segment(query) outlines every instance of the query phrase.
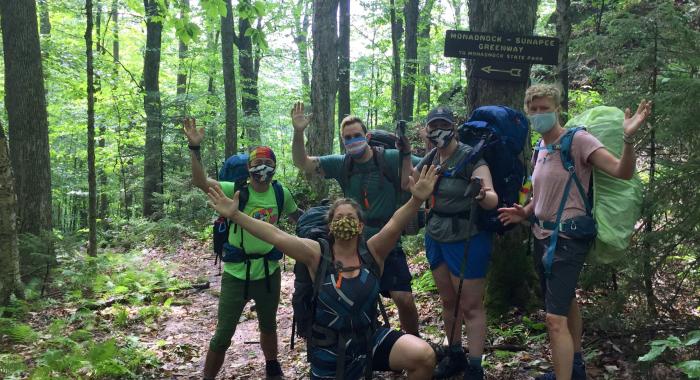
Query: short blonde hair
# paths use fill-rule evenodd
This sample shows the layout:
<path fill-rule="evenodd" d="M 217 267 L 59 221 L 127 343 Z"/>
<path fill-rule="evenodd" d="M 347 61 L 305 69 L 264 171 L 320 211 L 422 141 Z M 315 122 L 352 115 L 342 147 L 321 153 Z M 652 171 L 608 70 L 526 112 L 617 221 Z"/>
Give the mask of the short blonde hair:
<path fill-rule="evenodd" d="M 364 133 L 367 133 L 367 128 L 363 122 L 359 117 L 352 115 L 348 115 L 341 121 L 340 126 L 340 133 L 342 134 L 344 127 L 350 124 L 359 123 L 361 126 Z"/>
<path fill-rule="evenodd" d="M 526 111 L 529 107 L 529 105 L 534 99 L 546 97 L 552 99 L 557 107 L 561 104 L 561 91 L 559 87 L 555 85 L 551 84 L 536 84 L 528 88 L 525 93 L 525 102 L 524 106 Z"/>

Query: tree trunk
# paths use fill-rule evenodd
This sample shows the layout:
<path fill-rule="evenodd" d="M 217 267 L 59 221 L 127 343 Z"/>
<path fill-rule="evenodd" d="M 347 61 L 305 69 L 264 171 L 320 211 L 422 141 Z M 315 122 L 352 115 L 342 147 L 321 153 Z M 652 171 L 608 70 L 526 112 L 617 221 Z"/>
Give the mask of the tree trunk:
<path fill-rule="evenodd" d="M 246 139 L 253 145 L 257 145 L 261 142 L 260 133 L 260 127 L 261 125 L 259 107 L 258 88 L 258 71 L 256 67 L 256 55 L 251 37 L 247 33 L 251 27 L 251 23 L 249 19 L 243 17 L 239 17 L 237 45 L 239 52 L 240 85 L 242 91 L 241 98 L 242 108 L 244 116 L 243 121 L 243 126 Z M 251 6 L 250 0 L 241 0 L 238 6 Z"/>
<path fill-rule="evenodd" d="M 561 106 L 564 114 L 568 120 L 568 90 L 569 80 L 568 76 L 569 72 L 568 67 L 569 63 L 568 58 L 569 42 L 571 34 L 571 25 L 570 6 L 571 0 L 557 0 L 556 6 L 557 24 L 556 22 L 557 35 L 560 40 L 558 59 L 559 63 L 557 67 L 558 74 L 557 78 L 562 90 Z"/>
<path fill-rule="evenodd" d="M 225 155 L 228 157 L 236 153 L 238 145 L 237 136 L 237 98 L 235 83 L 234 50 L 234 35 L 233 10 L 231 0 L 226 0 L 227 13 L 226 16 L 221 18 L 221 36 L 222 44 L 221 49 L 224 86 L 226 123 L 225 144 Z M 213 80 L 210 87 L 213 91 Z M 216 41 L 214 41 L 214 46 L 216 45 Z"/>
<path fill-rule="evenodd" d="M 401 107 L 401 85 L 400 62 L 400 44 L 402 32 L 402 23 L 397 17 L 395 0 L 390 0 L 390 15 L 391 29 L 392 51 L 393 60 L 392 71 L 392 90 L 391 94 L 392 110 L 393 119 L 398 121 L 403 113 Z"/>
<path fill-rule="evenodd" d="M 47 0 L 38 0 L 39 11 L 40 25 L 40 34 L 46 36 L 50 36 L 51 32 L 51 26 L 50 19 L 49 15 L 50 15 L 48 7 Z"/>
<path fill-rule="evenodd" d="M 339 34 L 338 41 L 338 126 L 343 118 L 351 114 L 350 92 L 350 51 L 350 0 L 339 0 L 339 5 L 338 30 Z M 341 152 L 344 147 L 340 140 Z"/>
<path fill-rule="evenodd" d="M 417 52 L 418 44 L 417 40 L 418 26 L 419 4 L 419 0 L 405 0 L 404 7 L 405 32 L 404 49 L 404 71 L 402 80 L 401 99 L 402 119 L 409 121 L 413 121 L 413 111 L 415 95 L 415 89 L 417 70 L 418 65 L 417 58 Z"/>
<path fill-rule="evenodd" d="M 188 46 L 181 38 L 178 45 L 178 64 L 177 87 L 176 93 L 178 98 L 182 98 L 186 92 L 187 82 L 187 69 L 185 63 L 187 56 Z M 190 0 L 180 0 L 180 19 L 189 20 Z M 184 118 L 187 99 L 178 99 L 183 103 L 182 115 Z"/>
<path fill-rule="evenodd" d="M 462 29 L 462 0 L 449 0 L 453 10 L 455 21 L 454 28 L 458 30 Z M 462 60 L 457 58 L 452 58 L 452 72 L 455 76 L 460 78 L 459 82 L 461 85 Z M 471 10 L 471 4 L 469 4 L 470 8 Z M 470 15 L 470 21 L 471 19 L 471 13 Z M 473 30 L 473 27 L 469 27 Z"/>
<path fill-rule="evenodd" d="M 30 233 L 39 236 L 52 230 L 52 209 L 51 176 L 46 102 L 35 0 L 15 0 L 13 1 L 0 1 L 0 21 L 4 51 L 5 77 L 5 103 L 9 126 L 9 146 L 13 172 L 15 173 L 15 191 L 18 197 L 17 209 L 19 221 L 18 234 Z M 23 264 L 29 264 L 30 260 L 23 255 L 21 259 Z M 49 257 L 54 257 L 49 243 Z"/>
<path fill-rule="evenodd" d="M 430 75 L 431 55 L 430 49 L 431 45 L 430 35 L 431 21 L 431 16 L 434 0 L 427 0 L 421 12 L 418 30 L 418 55 L 420 74 L 417 87 L 417 113 L 420 115 L 426 115 L 430 108 L 430 97 L 431 79 Z"/>
<path fill-rule="evenodd" d="M 86 52 L 87 92 L 87 147 L 89 199 L 88 200 L 88 226 L 89 230 L 88 239 L 88 255 L 96 257 L 96 202 L 97 204 L 95 165 L 95 112 L 94 107 L 95 99 L 93 49 L 93 41 L 92 37 L 93 29 L 93 7 L 92 0 L 86 0 L 86 29 L 85 34 Z"/>
<path fill-rule="evenodd" d="M 99 165 L 97 173 L 99 184 L 99 196 L 97 217 L 103 225 L 106 220 L 107 216 L 109 201 L 107 193 L 107 177 L 103 165 Z M 103 56 L 106 52 L 104 45 L 106 32 L 102 33 L 101 25 L 102 13 L 102 1 L 96 0 L 96 19 L 95 25 L 97 36 L 97 52 Z M 99 151 L 103 151 L 106 145 L 105 141 L 106 127 L 106 122 L 101 122 L 99 126 L 98 143 Z M 95 84 L 94 85 L 95 101 L 96 103 L 97 92 L 101 91 L 101 78 L 99 74 L 95 74 L 94 77 Z"/>
<path fill-rule="evenodd" d="M 522 243 L 527 240 L 528 231 L 521 227 L 517 227 L 504 236 L 497 238 L 492 257 L 492 267 L 489 272 L 487 302 L 490 312 L 501 313 L 513 306 L 527 307 L 532 298 L 531 286 L 536 284 L 530 257 L 526 255 L 526 248 Z M 471 0 L 469 4 L 469 20 L 470 30 L 478 32 L 505 33 L 520 35 L 532 35 L 536 20 L 537 0 L 525 0 L 514 2 L 506 2 L 495 0 Z M 470 112 L 481 105 L 500 104 L 521 110 L 527 82 L 494 81 L 469 76 L 467 105 Z"/>
<path fill-rule="evenodd" d="M 7 305 L 12 294 L 16 294 L 18 298 L 23 298 L 23 288 L 20 277 L 18 244 L 17 235 L 17 197 L 15 192 L 13 171 L 11 166 L 7 141 L 4 131 L 4 127 L 0 123 L 0 253 L 0 299 L 0 306 Z"/>
<path fill-rule="evenodd" d="M 159 85 L 159 73 L 161 54 L 162 14 L 157 0 L 144 0 L 144 5 L 146 16 L 146 50 L 144 56 L 144 68 L 143 73 L 145 94 L 144 99 L 144 107 L 147 119 L 145 148 L 144 173 L 143 216 L 153 219 L 159 219 L 162 206 L 156 194 L 163 194 L 162 177 L 163 173 L 162 160 L 162 115 Z"/>
<path fill-rule="evenodd" d="M 305 102 L 308 101 L 310 106 L 310 78 L 308 58 L 308 41 L 309 17 L 308 0 L 298 0 L 294 9 L 294 40 L 297 47 L 298 57 L 299 61 L 302 86 L 302 98 Z"/>
<path fill-rule="evenodd" d="M 336 103 L 338 63 L 337 48 L 337 14 L 338 4 L 337 0 L 314 0 L 313 7 L 312 39 L 313 43 L 312 80 L 311 86 L 313 123 L 308 129 L 306 149 L 310 156 L 319 156 L 331 154 L 335 130 L 335 107 Z M 316 196 L 323 199 L 327 194 L 327 185 L 323 179 L 314 176 L 311 184 Z"/>

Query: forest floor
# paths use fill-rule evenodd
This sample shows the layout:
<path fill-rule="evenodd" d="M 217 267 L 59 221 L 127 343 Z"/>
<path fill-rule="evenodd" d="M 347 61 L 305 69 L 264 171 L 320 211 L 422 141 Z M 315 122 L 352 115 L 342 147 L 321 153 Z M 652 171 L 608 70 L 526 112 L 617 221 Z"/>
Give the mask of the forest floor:
<path fill-rule="evenodd" d="M 143 249 L 128 259 L 137 273 L 146 273 L 159 268 L 166 268 L 159 276 L 180 283 L 209 283 L 208 288 L 179 291 L 161 297 L 139 296 L 141 300 L 135 304 L 105 307 L 83 313 L 74 305 L 89 294 L 65 292 L 43 308 L 26 313 L 22 321 L 36 331 L 39 338 L 23 343 L 4 336 L 0 325 L 0 379 L 5 372 L 14 374 L 7 379 L 26 378 L 32 373 L 31 379 L 56 378 L 53 373 L 68 374 L 59 378 L 106 378 L 95 375 L 102 364 L 95 365 L 95 357 L 87 358 L 93 362 L 92 367 L 80 355 L 94 356 L 95 349 L 80 351 L 76 348 L 80 333 L 92 325 L 90 332 L 95 342 L 115 338 L 119 347 L 129 346 L 129 342 L 137 342 L 149 359 L 141 358 L 131 377 L 157 379 L 200 379 L 207 348 L 216 326 L 220 271 L 214 263 L 210 247 L 198 240 L 186 239 L 168 251 L 158 248 Z M 499 322 L 490 321 L 484 363 L 487 379 L 529 379 L 551 368 L 543 312 L 537 312 L 527 315 L 514 311 Z M 641 363 L 636 359 L 649 351 L 648 340 L 668 337 L 669 331 L 660 332 L 647 329 L 638 333 L 594 332 L 589 327 L 584 334 L 584 351 L 589 379 L 685 379 L 684 375 L 665 361 Z M 218 379 L 264 379 L 264 359 L 259 346 L 259 332 L 253 302 L 249 302 L 242 315 Z M 293 265 L 289 260 L 282 273 L 281 302 L 278 311 L 278 335 L 279 359 L 287 379 L 308 379 L 305 343 L 297 337 L 295 349 L 290 349 L 292 316 L 291 297 L 293 290 Z M 410 269 L 416 279 L 414 287 L 422 337 L 436 344 L 444 339 L 440 313 L 441 307 L 437 293 L 422 285 L 418 275 L 428 271 L 423 252 L 409 257 Z M 391 300 L 384 299 L 392 326 L 398 327 L 398 316 Z M 404 379 L 406 375 L 391 373 L 375 373 L 376 379 Z M 579 299 L 586 309 L 595 297 L 579 291 Z M 14 372 L 1 367 L 11 359 L 19 362 Z M 32 368 L 52 367 L 44 377 L 35 375 Z M 144 322 L 145 310 L 155 314 L 154 319 Z M 128 270 L 116 268 L 109 271 L 133 276 Z M 61 345 L 73 347 L 49 355 Z M 127 362 L 129 354 L 121 354 L 121 362 Z M 83 368 L 69 373 L 67 366 Z M 104 274 L 116 283 L 115 274 Z M 78 257 L 75 261 L 80 269 L 82 264 Z M 64 275 L 71 276 L 64 267 Z M 60 325 L 57 320 L 68 321 Z M 55 289 L 47 289 L 49 295 Z M 132 282 L 146 281 L 128 279 Z"/>

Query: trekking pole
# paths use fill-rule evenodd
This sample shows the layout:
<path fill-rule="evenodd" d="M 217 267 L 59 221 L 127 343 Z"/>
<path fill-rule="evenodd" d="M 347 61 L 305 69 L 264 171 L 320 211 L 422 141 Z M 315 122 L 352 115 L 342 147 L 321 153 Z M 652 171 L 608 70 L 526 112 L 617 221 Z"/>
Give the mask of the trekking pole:
<path fill-rule="evenodd" d="M 448 343 L 453 342 L 455 333 L 461 300 L 461 296 L 467 261 L 468 257 L 469 242 L 472 236 L 476 219 L 478 216 L 478 200 L 474 199 L 475 196 L 479 194 L 482 185 L 480 177 L 474 177 L 465 191 L 465 197 L 472 198 L 472 204 L 470 208 L 470 214 L 467 229 L 467 239 L 464 244 L 464 252 L 461 264 L 460 273 L 460 280 L 457 293 L 457 299 L 454 312 L 454 317 Z M 462 321 L 460 321 L 460 331 L 461 329 Z"/>

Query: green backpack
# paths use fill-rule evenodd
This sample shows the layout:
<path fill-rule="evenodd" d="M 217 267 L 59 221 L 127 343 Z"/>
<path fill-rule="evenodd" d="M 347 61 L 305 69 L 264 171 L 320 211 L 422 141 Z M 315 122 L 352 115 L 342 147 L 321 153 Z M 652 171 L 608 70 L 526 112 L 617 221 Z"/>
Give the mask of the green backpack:
<path fill-rule="evenodd" d="M 612 177 L 598 169 L 594 168 L 592 185 L 593 195 L 593 212 L 597 225 L 597 237 L 589 256 L 593 262 L 601 264 L 610 264 L 622 259 L 629 245 L 631 237 L 635 230 L 635 226 L 640 217 L 642 201 L 642 181 L 636 172 L 631 180 L 624 180 Z M 622 126 L 624 119 L 624 111 L 614 107 L 599 106 L 588 110 L 568 121 L 565 127 L 583 126 L 607 148 L 610 153 L 619 158 L 623 148 L 623 135 Z"/>

